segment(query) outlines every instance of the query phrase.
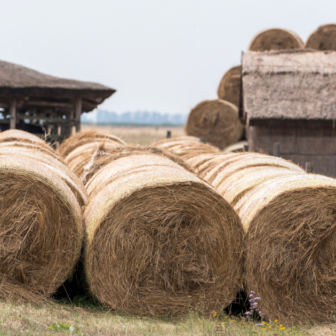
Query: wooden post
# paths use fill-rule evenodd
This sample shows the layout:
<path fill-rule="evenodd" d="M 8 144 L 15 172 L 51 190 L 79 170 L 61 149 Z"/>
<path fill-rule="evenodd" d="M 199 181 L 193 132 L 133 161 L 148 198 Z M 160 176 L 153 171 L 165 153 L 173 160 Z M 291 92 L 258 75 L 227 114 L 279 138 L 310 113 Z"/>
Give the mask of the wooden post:
<path fill-rule="evenodd" d="M 280 157 L 280 143 L 276 143 L 278 142 L 274 143 L 273 148 L 273 155 L 276 157 Z"/>
<path fill-rule="evenodd" d="M 201 137 L 200 139 L 200 143 L 201 142 L 205 144 L 207 143 L 207 139 L 205 137 Z"/>
<path fill-rule="evenodd" d="M 243 152 L 249 152 L 249 146 L 246 144 L 244 144 L 243 148 Z"/>
<path fill-rule="evenodd" d="M 16 127 L 16 98 L 14 98 L 11 100 L 10 111 L 10 129 L 15 129 Z"/>
<path fill-rule="evenodd" d="M 305 169 L 307 173 L 313 173 L 314 169 L 314 165 L 313 162 L 306 162 L 306 166 L 305 168 L 307 169 Z"/>
<path fill-rule="evenodd" d="M 171 134 L 172 135 L 170 130 L 168 130 L 167 133 L 166 138 L 171 138 Z"/>
<path fill-rule="evenodd" d="M 76 132 L 80 132 L 81 127 L 80 120 L 82 112 L 82 100 L 83 99 L 79 98 L 77 100 L 76 98 L 75 107 L 76 125 Z"/>

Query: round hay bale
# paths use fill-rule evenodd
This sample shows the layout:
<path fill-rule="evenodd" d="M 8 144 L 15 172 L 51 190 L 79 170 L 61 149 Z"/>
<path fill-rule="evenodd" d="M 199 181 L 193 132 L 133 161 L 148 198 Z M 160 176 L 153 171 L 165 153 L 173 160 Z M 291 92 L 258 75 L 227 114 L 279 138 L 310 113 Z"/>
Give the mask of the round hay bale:
<path fill-rule="evenodd" d="M 70 154 L 74 150 L 78 147 L 90 143 L 95 142 L 102 143 L 111 141 L 120 145 L 126 145 L 126 143 L 119 138 L 113 135 L 99 132 L 97 131 L 86 131 L 82 132 L 79 132 L 71 136 L 62 143 L 58 149 L 57 152 L 60 156 L 64 158 Z"/>
<path fill-rule="evenodd" d="M 144 155 L 157 156 L 167 158 L 176 164 L 182 167 L 186 170 L 190 172 L 194 173 L 194 170 L 183 160 L 178 156 L 168 151 L 165 151 L 161 149 L 156 147 L 146 146 L 132 146 L 128 145 L 130 146 L 125 146 L 106 149 L 104 151 L 95 153 L 92 157 L 89 164 L 84 167 L 83 174 L 81 175 L 82 179 L 85 183 L 95 174 L 100 170 L 113 161 L 117 160 L 124 157 L 130 156 L 134 157 L 138 155 Z M 150 165 L 153 166 L 152 162 Z"/>
<path fill-rule="evenodd" d="M 217 160 L 221 159 L 222 155 L 218 153 L 209 153 L 205 154 L 202 154 L 188 158 L 186 161 L 197 173 L 206 165 L 208 165 L 208 163 L 214 161 L 212 160 Z"/>
<path fill-rule="evenodd" d="M 336 309 L 336 298 L 334 294 L 336 289 L 336 268 L 335 264 L 336 252 L 336 180 L 323 176 L 311 174 L 299 174 L 294 176 L 280 177 L 264 182 L 241 198 L 242 204 L 239 211 L 246 232 L 246 281 L 248 290 L 253 290 L 262 300 L 258 301 L 258 306 L 269 320 L 278 319 L 282 324 L 303 323 L 320 323 L 333 321 Z"/>
<path fill-rule="evenodd" d="M 305 46 L 305 48 L 309 48 L 317 50 L 325 51 L 332 50 L 336 51 L 336 24 L 329 24 L 321 26 L 310 35 L 307 40 Z"/>
<path fill-rule="evenodd" d="M 251 51 L 264 51 L 275 50 L 294 49 L 303 48 L 304 44 L 301 38 L 295 33 L 289 30 L 278 28 L 272 28 L 274 29 L 269 29 L 262 31 L 255 36 L 250 43 L 248 50 Z"/>
<path fill-rule="evenodd" d="M 85 205 L 87 202 L 87 195 L 86 190 L 83 184 L 75 174 L 63 163 L 53 156 L 49 155 L 49 153 L 46 153 L 38 148 L 36 149 L 31 147 L 19 146 L 15 146 L 0 146 L 0 157 L 9 157 L 13 156 L 15 157 L 28 158 L 39 162 L 43 167 L 45 166 L 49 169 L 66 183 L 67 185 L 75 195 L 80 205 Z"/>
<path fill-rule="evenodd" d="M 221 167 L 220 171 L 217 169 L 215 172 L 214 170 L 204 178 L 216 188 L 220 185 L 228 178 L 233 174 L 238 171 L 245 169 L 249 167 L 257 167 L 261 166 L 268 167 L 281 167 L 285 168 L 290 169 L 299 173 L 305 173 L 305 171 L 299 166 L 291 162 L 278 157 L 276 157 L 260 154 L 255 154 L 245 155 L 239 160 L 230 160 L 230 164 L 225 164 L 227 165 Z"/>
<path fill-rule="evenodd" d="M 195 309 L 207 313 L 214 310 L 218 311 L 232 301 L 241 285 L 242 265 L 242 246 L 243 234 L 238 216 L 224 199 L 211 187 L 169 159 L 155 155 L 146 154 L 122 157 L 111 162 L 95 174 L 87 184 L 90 200 L 84 213 L 87 231 L 84 259 L 85 274 L 92 294 L 104 305 L 127 313 L 160 316 L 177 316 L 184 315 Z"/>
<path fill-rule="evenodd" d="M 268 180 L 281 176 L 295 175 L 299 173 L 295 170 L 279 167 L 252 166 L 240 170 L 232 174 L 218 185 L 217 190 L 232 206 L 235 206 L 240 199 L 248 192 L 253 188 Z"/>
<path fill-rule="evenodd" d="M 199 155 L 213 153 L 220 153 L 219 149 L 213 146 L 199 142 L 182 140 L 184 141 L 174 141 L 170 142 L 165 140 L 159 142 L 155 144 L 155 146 L 164 150 L 167 150 L 179 156 L 185 160 L 187 160 L 190 158 L 195 157 Z"/>
<path fill-rule="evenodd" d="M 230 154 L 223 154 L 221 159 L 209 166 L 209 169 L 205 170 L 201 177 L 213 185 L 213 181 L 217 178 L 226 167 L 236 162 L 243 160 L 249 159 L 254 160 L 258 158 L 262 158 L 266 159 L 270 157 L 266 155 L 257 153 L 232 153 Z"/>
<path fill-rule="evenodd" d="M 33 144 L 43 148 L 47 150 L 52 150 L 52 149 L 45 141 L 34 135 L 30 133 L 23 131 L 14 129 L 10 129 L 2 132 L 0 132 L 0 143 L 2 144 L 6 142 L 18 142 L 22 143 Z"/>
<path fill-rule="evenodd" d="M 64 160 L 60 156 L 56 154 L 52 147 L 47 148 L 45 147 L 39 146 L 41 145 L 31 143 L 15 141 L 11 141 L 9 142 L 2 142 L 0 145 L 1 148 L 10 148 L 12 147 L 21 148 L 24 150 L 26 149 L 38 152 L 40 152 L 53 158 L 57 160 L 63 164 L 65 164 Z"/>
<path fill-rule="evenodd" d="M 204 101 L 192 109 L 188 117 L 186 128 L 186 134 L 194 136 L 203 137 L 207 139 L 207 142 L 220 148 L 224 148 L 240 140 L 243 134 L 244 127 L 240 122 L 238 116 L 238 111 L 237 107 L 229 102 L 217 99 L 215 100 Z"/>
<path fill-rule="evenodd" d="M 241 65 L 230 68 L 226 73 L 225 73 L 220 82 L 217 93 L 219 99 L 227 101 L 233 104 L 239 108 L 240 102 L 241 80 Z"/>
<path fill-rule="evenodd" d="M 215 156 L 206 161 L 202 161 L 204 162 L 198 166 L 198 168 L 197 172 L 199 176 L 203 178 L 204 177 L 211 171 L 218 168 L 219 169 L 233 160 L 238 160 L 241 158 L 239 154 L 235 153 L 232 153 L 228 154 L 223 154 Z"/>
<path fill-rule="evenodd" d="M 89 165 L 91 161 L 96 159 L 96 157 L 102 155 L 110 149 L 120 148 L 120 144 L 115 142 L 109 141 L 104 143 L 97 142 L 93 142 L 82 145 L 73 150 L 65 159 L 65 161 L 73 172 L 79 177 L 83 176 L 86 166 Z"/>
<path fill-rule="evenodd" d="M 6 299 L 21 299 L 36 302 L 51 295 L 68 278 L 79 258 L 83 234 L 81 208 L 72 192 L 64 182 L 49 167 L 29 158 L 10 155 L 12 156 L 0 156 L 0 197 L 1 201 L 0 214 L 0 296 Z"/>

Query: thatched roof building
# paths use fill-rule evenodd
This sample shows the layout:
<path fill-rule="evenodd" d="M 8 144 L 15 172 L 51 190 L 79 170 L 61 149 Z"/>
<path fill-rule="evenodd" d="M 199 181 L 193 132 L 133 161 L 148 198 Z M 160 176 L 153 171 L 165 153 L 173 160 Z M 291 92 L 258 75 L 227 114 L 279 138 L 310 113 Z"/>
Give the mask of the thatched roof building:
<path fill-rule="evenodd" d="M 0 61 L 0 108 L 4 118 L 0 122 L 1 129 L 23 127 L 23 120 L 27 121 L 30 120 L 30 124 L 38 124 L 53 129 L 52 133 L 63 133 L 63 137 L 69 135 L 69 127 L 75 126 L 78 131 L 80 128 L 80 117 L 81 113 L 91 111 L 115 92 L 115 90 L 100 84 L 60 78 L 44 74 L 34 70 L 15 64 L 3 61 Z M 59 127 L 63 128 L 63 132 L 59 130 L 55 130 Z"/>
<path fill-rule="evenodd" d="M 248 141 L 251 150 L 261 150 L 272 154 L 274 143 L 280 143 L 280 155 L 303 166 L 308 162 L 313 162 L 316 172 L 336 177 L 336 130 L 335 126 L 336 114 L 336 52 L 305 50 L 294 50 L 273 51 L 265 52 L 246 52 L 242 58 L 242 89 L 243 95 L 241 116 L 249 126 Z"/>

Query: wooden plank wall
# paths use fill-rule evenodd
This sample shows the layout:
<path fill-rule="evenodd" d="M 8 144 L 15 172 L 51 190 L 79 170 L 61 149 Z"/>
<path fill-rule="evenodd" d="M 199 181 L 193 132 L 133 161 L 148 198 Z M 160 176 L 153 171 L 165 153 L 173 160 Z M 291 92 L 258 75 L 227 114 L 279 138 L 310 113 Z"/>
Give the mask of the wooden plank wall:
<path fill-rule="evenodd" d="M 248 142 L 250 151 L 263 152 L 273 155 L 274 143 L 280 143 L 280 157 L 290 160 L 304 168 L 307 161 L 314 163 L 314 172 L 331 177 L 336 178 L 336 129 L 332 127 L 290 127 L 280 124 L 277 126 L 270 127 L 266 126 L 250 126 L 248 130 Z"/>

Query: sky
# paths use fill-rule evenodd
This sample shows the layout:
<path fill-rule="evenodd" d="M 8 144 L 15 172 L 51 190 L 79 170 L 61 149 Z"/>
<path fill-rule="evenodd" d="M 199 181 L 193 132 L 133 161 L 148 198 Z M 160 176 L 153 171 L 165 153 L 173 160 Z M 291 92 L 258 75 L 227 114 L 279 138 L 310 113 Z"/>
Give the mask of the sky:
<path fill-rule="evenodd" d="M 0 0 L 1 15 L 0 24 L 0 60 L 16 63 L 54 76 L 101 83 L 118 91 L 103 103 L 100 108 L 121 113 L 127 111 L 154 111 L 173 114 L 186 114 L 201 101 L 215 98 L 220 79 L 229 68 L 239 64 L 242 51 L 246 51 L 250 41 L 261 30 L 278 27 L 293 30 L 305 41 L 312 31 L 321 25 L 329 23 L 336 23 L 336 0 L 168 0 Z"/>

